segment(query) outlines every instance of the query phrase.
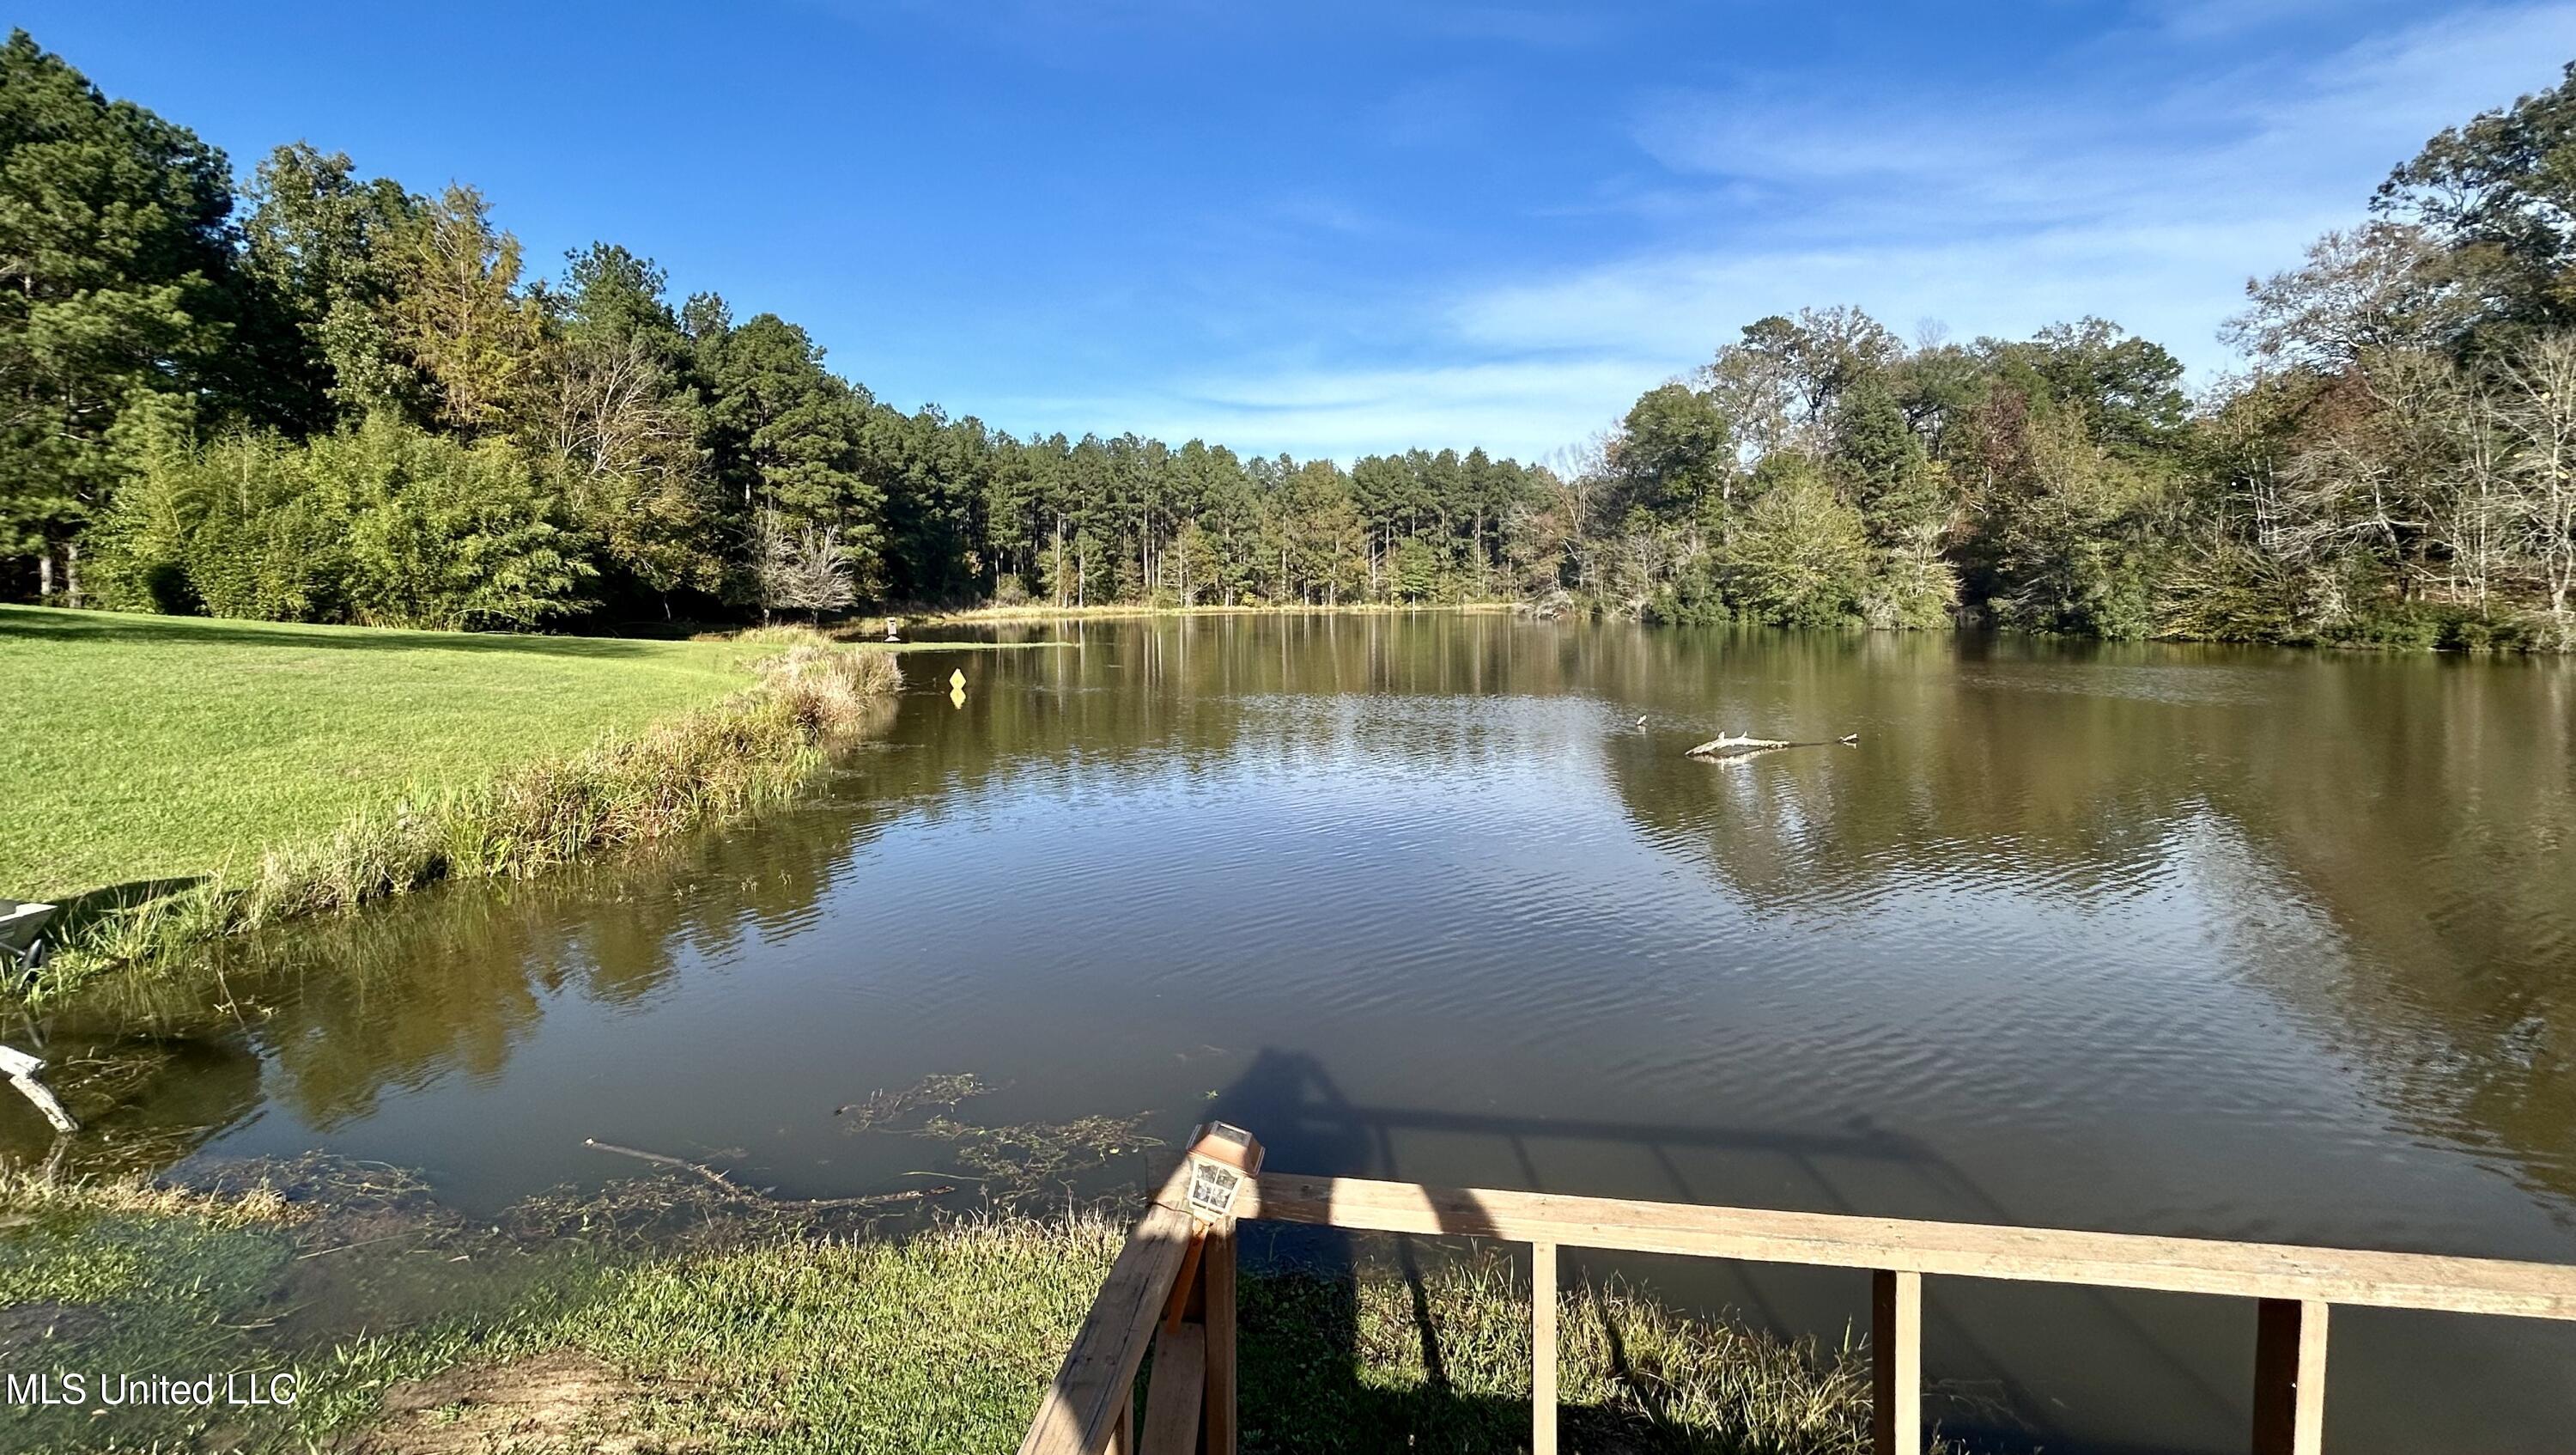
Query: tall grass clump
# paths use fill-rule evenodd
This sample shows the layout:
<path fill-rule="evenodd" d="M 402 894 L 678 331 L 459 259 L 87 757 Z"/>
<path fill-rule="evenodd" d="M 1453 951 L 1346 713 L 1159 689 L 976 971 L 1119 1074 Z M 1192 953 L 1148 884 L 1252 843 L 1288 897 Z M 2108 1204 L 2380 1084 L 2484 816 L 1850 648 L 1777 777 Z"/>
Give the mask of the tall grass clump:
<path fill-rule="evenodd" d="M 247 875 L 218 874 L 143 902 L 100 912 L 67 927 L 64 952 L 33 990 L 40 996 L 107 968 L 173 961 L 192 946 L 279 920 L 343 911 L 447 879 L 524 878 L 596 852 L 616 849 L 760 810 L 790 796 L 822 761 L 828 742 L 868 728 L 902 680 L 891 653 L 841 647 L 810 631 L 753 665 L 753 685 L 722 702 L 574 754 L 525 764 L 484 783 L 430 791 L 353 816 L 324 838 L 270 848 Z"/>
<path fill-rule="evenodd" d="M 853 650 L 817 637 L 790 645 L 785 651 L 761 659 L 754 665 L 765 693 L 788 706 L 806 731 L 824 736 L 851 731 L 861 725 L 882 699 L 899 689 L 903 677 L 893 653 Z"/>

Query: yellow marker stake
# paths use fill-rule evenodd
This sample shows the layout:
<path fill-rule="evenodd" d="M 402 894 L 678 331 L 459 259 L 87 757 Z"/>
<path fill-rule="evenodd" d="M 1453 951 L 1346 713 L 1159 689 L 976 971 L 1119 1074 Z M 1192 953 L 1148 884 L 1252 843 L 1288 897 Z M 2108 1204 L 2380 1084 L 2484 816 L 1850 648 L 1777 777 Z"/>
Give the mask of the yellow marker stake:
<path fill-rule="evenodd" d="M 961 669 L 953 671 L 950 679 L 952 690 L 962 692 L 966 680 Z"/>
<path fill-rule="evenodd" d="M 960 709 L 965 705 L 966 695 L 962 688 L 953 688 L 949 695 L 953 706 Z"/>

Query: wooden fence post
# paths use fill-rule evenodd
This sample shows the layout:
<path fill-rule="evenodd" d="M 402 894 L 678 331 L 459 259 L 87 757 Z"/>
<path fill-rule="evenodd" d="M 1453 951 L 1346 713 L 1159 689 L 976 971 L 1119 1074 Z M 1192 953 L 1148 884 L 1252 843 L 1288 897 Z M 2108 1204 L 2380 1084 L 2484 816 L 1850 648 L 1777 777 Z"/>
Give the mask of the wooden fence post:
<path fill-rule="evenodd" d="M 2321 1455 L 2324 1406 L 2328 1305 L 2323 1301 L 2267 1298 L 2259 1300 L 2252 1444 L 2253 1455 Z"/>
<path fill-rule="evenodd" d="M 1195 1455 L 1201 1440 L 1204 1390 L 1205 1326 L 1192 1322 L 1165 1331 L 1156 1339 L 1153 1369 L 1146 1388 L 1145 1409 L 1136 1455 Z"/>
<path fill-rule="evenodd" d="M 1204 1425 L 1204 1455 L 1236 1455 L 1238 1435 L 1237 1382 L 1237 1237 L 1232 1221 L 1208 1233 L 1201 1272 L 1204 1292 L 1205 1354 L 1205 1390 L 1202 1406 Z"/>
<path fill-rule="evenodd" d="M 1872 1418 L 1874 1455 L 1921 1455 L 1923 1444 L 1921 1424 L 1921 1275 L 1915 1271 L 1873 1271 L 1872 1326 L 1873 1390 Z"/>
<path fill-rule="evenodd" d="M 1533 1243 L 1532 1299 L 1533 1303 L 1532 1346 L 1532 1455 L 1556 1455 L 1558 1403 L 1558 1249 L 1554 1243 Z"/>

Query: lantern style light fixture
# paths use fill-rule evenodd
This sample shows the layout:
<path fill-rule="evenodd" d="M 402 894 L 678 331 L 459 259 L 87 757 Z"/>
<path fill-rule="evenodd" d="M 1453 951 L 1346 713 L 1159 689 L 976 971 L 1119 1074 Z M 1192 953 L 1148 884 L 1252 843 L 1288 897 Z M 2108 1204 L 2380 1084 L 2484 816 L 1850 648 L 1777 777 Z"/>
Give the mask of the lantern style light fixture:
<path fill-rule="evenodd" d="M 1257 1174 L 1264 1155 L 1260 1144 L 1247 1130 L 1228 1124 L 1212 1121 L 1190 1147 L 1187 1156 L 1190 1167 L 1185 1199 L 1188 1212 L 1205 1224 L 1218 1224 L 1231 1217 L 1245 1182 Z"/>

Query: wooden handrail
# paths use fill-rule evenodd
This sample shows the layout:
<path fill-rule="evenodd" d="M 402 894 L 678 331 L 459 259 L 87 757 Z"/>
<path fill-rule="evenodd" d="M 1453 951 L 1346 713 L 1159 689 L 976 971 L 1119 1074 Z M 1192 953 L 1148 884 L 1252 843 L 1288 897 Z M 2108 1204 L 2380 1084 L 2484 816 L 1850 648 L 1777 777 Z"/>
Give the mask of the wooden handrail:
<path fill-rule="evenodd" d="M 1959 1276 L 2250 1298 L 2258 1301 L 2252 1446 L 2257 1455 L 2316 1455 L 2321 1450 L 2329 1309 L 2336 1304 L 2576 1321 L 2576 1267 L 2435 1255 L 1789 1212 L 1491 1190 L 1448 1190 L 1377 1180 L 1262 1173 L 1242 1190 L 1234 1220 L 1265 1219 L 1357 1230 L 1474 1236 L 1533 1245 L 1532 1455 L 1555 1455 L 1557 1249 L 1563 1246 L 1870 1270 L 1872 1276 L 1873 1448 L 1882 1455 L 1918 1455 L 1923 1447 L 1920 1350 L 1924 1275 Z M 1022 1455 L 1138 1455 L 1131 1440 L 1135 1377 L 1186 1259 L 1195 1222 L 1183 1208 L 1187 1163 L 1158 1194 L 1121 1252 L 1022 1445 Z M 1211 1235 L 1198 1322 L 1166 1328 L 1169 1353 L 1156 1359 L 1190 1387 L 1160 1392 L 1148 1405 L 1145 1455 L 1184 1455 L 1195 1415 L 1206 1455 L 1233 1455 L 1235 1424 L 1234 1252 L 1231 1221 Z"/>
<path fill-rule="evenodd" d="M 2563 1320 L 2576 1319 L 2576 1267 L 2501 1260 L 1706 1206 L 1506 1191 L 1446 1190 L 1375 1180 L 1262 1174 L 1237 1216 L 1387 1232 L 1454 1234 L 1608 1250 L 1695 1255 L 1754 1261 Z"/>
<path fill-rule="evenodd" d="M 1102 1455 L 1113 1437 L 1132 1417 L 1135 1380 L 1198 1223 L 1183 1208 L 1187 1163 L 1167 1181 L 1125 1242 L 1020 1447 L 1021 1455 Z"/>

